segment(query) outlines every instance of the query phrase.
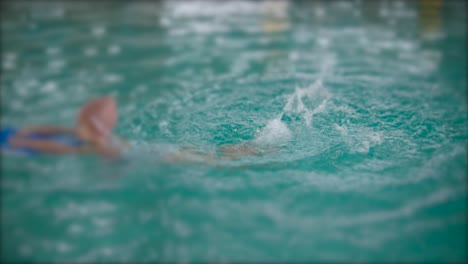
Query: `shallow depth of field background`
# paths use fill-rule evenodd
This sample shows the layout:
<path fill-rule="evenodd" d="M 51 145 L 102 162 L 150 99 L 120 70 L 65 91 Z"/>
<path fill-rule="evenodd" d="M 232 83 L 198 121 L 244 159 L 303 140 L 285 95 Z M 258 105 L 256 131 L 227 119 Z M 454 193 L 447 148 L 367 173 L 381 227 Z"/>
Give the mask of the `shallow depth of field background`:
<path fill-rule="evenodd" d="M 133 143 L 134 152 L 118 162 L 89 156 L 49 156 L 23 157 L 1 154 L 1 211 L 2 255 L 3 261 L 207 261 L 348 261 L 377 262 L 392 261 L 431 262 L 466 261 L 466 176 L 467 172 L 466 29 L 465 1 L 216 1 L 103 2 L 69 1 L 53 2 L 7 1 L 2 4 L 1 29 L 1 126 L 22 126 L 45 123 L 72 126 L 79 106 L 94 96 L 113 94 L 119 103 L 119 123 L 115 132 Z M 236 160 L 211 163 L 166 163 L 157 156 L 158 149 L 166 145 L 212 151 L 224 144 L 242 143 L 250 140 L 259 145 L 276 145 L 278 150 L 263 156 L 247 156 Z"/>

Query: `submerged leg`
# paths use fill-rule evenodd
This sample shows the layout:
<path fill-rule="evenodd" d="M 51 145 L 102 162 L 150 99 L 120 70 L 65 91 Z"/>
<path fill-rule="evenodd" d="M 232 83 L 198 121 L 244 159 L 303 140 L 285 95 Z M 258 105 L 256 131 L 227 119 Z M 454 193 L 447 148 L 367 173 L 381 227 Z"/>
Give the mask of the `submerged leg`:
<path fill-rule="evenodd" d="M 249 142 L 245 143 L 237 144 L 231 144 L 220 146 L 219 149 L 222 153 L 223 157 L 230 158 L 236 158 L 244 156 L 252 156 L 250 155 L 261 156 L 270 153 L 271 153 L 277 150 L 277 146 L 260 146 Z"/>
<path fill-rule="evenodd" d="M 229 144 L 220 146 L 216 152 L 205 151 L 201 151 L 194 148 L 184 149 L 179 149 L 170 153 L 166 156 L 165 160 L 171 162 L 212 162 L 217 160 L 234 159 L 239 158 L 245 156 L 259 156 L 271 153 L 277 150 L 277 147 L 273 146 L 260 146 L 247 142 L 248 143 L 234 144 Z"/>
<path fill-rule="evenodd" d="M 233 144 L 223 145 L 218 148 L 222 152 L 222 156 L 229 158 L 235 158 L 243 156 L 254 155 L 256 155 L 258 151 L 257 147 L 247 143 L 244 143 L 240 144 Z"/>
<path fill-rule="evenodd" d="M 167 155 L 165 159 L 166 161 L 173 162 L 210 162 L 215 160 L 215 156 L 214 153 L 207 152 L 205 153 L 199 151 L 193 150 L 194 151 L 186 150 L 178 150 Z"/>

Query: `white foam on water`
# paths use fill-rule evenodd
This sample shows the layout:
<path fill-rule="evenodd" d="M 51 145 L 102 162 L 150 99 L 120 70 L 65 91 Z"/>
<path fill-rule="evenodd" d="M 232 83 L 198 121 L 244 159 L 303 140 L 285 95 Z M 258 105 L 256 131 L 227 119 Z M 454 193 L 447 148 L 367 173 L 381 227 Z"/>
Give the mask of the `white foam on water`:
<path fill-rule="evenodd" d="M 68 233 L 73 235 L 82 233 L 84 230 L 84 229 L 81 225 L 77 224 L 72 224 L 68 227 L 67 231 Z"/>
<path fill-rule="evenodd" d="M 173 223 L 176 234 L 180 237 L 187 237 L 191 235 L 192 231 L 188 225 L 181 221 L 175 220 Z"/>
<path fill-rule="evenodd" d="M 73 245 L 70 244 L 64 241 L 59 241 L 58 243 L 57 241 L 56 247 L 57 251 L 61 253 L 66 253 L 72 250 L 73 249 Z"/>
<path fill-rule="evenodd" d="M 302 114 L 306 125 L 310 127 L 313 115 L 317 113 L 323 112 L 331 96 L 331 95 L 322 84 L 322 78 L 329 74 L 332 67 L 336 62 L 333 56 L 330 58 L 325 59 L 320 74 L 321 77 L 311 85 L 305 88 L 296 88 L 295 92 L 289 96 L 282 112 L 273 119 L 269 121 L 267 125 L 262 129 L 254 140 L 255 143 L 262 145 L 279 145 L 284 144 L 292 138 L 292 133 L 286 124 L 281 121 L 282 117 L 286 113 Z M 314 105 L 309 105 L 311 103 Z"/>
<path fill-rule="evenodd" d="M 117 83 L 122 81 L 123 80 L 122 76 L 121 76 L 117 74 L 109 73 L 111 74 L 107 74 L 103 77 L 103 81 L 107 82 L 108 83 Z"/>
<path fill-rule="evenodd" d="M 366 154 L 369 153 L 371 147 L 373 147 L 382 144 L 383 140 L 381 134 L 377 132 L 363 132 L 361 135 L 359 131 L 358 130 L 358 134 L 354 135 L 352 139 L 346 139 L 347 142 L 351 149 L 351 153 L 362 153 Z"/>
<path fill-rule="evenodd" d="M 348 127 L 347 129 L 346 125 L 341 125 L 341 126 L 335 123 L 334 126 L 335 129 L 340 132 L 340 134 L 344 136 L 348 134 Z"/>
<path fill-rule="evenodd" d="M 52 70 L 59 70 L 65 67 L 66 65 L 66 61 L 62 59 L 56 59 L 48 62 L 48 68 Z"/>
<path fill-rule="evenodd" d="M 4 63 L 3 61 L 3 69 L 8 70 L 12 70 L 16 68 L 16 64 L 13 62 L 9 61 L 5 61 Z"/>
<path fill-rule="evenodd" d="M 11 52 L 8 52 L 4 54 L 2 63 L 3 69 L 7 70 L 11 70 L 15 68 L 16 66 L 16 62 L 17 56 L 15 53 Z"/>
<path fill-rule="evenodd" d="M 54 215 L 56 220 L 71 219 L 75 219 L 78 217 L 88 217 L 92 215 L 100 215 L 104 214 L 105 215 L 116 210 L 115 205 L 102 201 L 99 201 L 91 203 L 80 203 L 70 202 L 61 207 L 54 208 Z"/>
<path fill-rule="evenodd" d="M 45 83 L 44 86 L 41 87 L 41 91 L 48 93 L 51 93 L 56 91 L 58 87 L 57 83 L 53 81 L 49 81 Z"/>
<path fill-rule="evenodd" d="M 119 54 L 121 50 L 120 46 L 115 44 L 111 45 L 110 45 L 107 50 L 108 54 L 113 55 Z"/>
<path fill-rule="evenodd" d="M 320 37 L 317 39 L 317 43 L 322 47 L 328 47 L 330 43 L 330 40 L 328 38 L 324 37 Z"/>
<path fill-rule="evenodd" d="M 103 255 L 107 256 L 111 256 L 113 253 L 113 249 L 109 247 L 103 247 L 101 251 Z"/>
<path fill-rule="evenodd" d="M 165 27 L 169 27 L 172 23 L 170 19 L 165 17 L 161 17 L 159 22 L 161 23 L 159 24 Z"/>
<path fill-rule="evenodd" d="M 97 26 L 94 26 L 91 31 L 92 31 L 92 34 L 97 37 L 101 37 L 105 35 L 107 31 L 106 27 L 101 25 Z"/>
<path fill-rule="evenodd" d="M 98 50 L 94 47 L 88 47 L 84 49 L 84 55 L 86 56 L 90 56 L 88 57 L 94 56 L 98 54 Z"/>
<path fill-rule="evenodd" d="M 14 52 L 7 52 L 3 55 L 3 59 L 8 61 L 12 61 L 16 60 L 17 56 Z"/>
<path fill-rule="evenodd" d="M 268 123 L 259 134 L 255 139 L 254 142 L 258 144 L 265 145 L 279 144 L 284 143 L 290 140 L 292 136 L 292 134 L 286 124 L 281 121 L 282 113 L 279 116 L 272 120 L 268 122 Z"/>
<path fill-rule="evenodd" d="M 235 1 L 219 2 L 219 4 L 214 6 L 212 3 L 203 1 L 182 1 L 180 2 L 176 1 L 173 1 L 165 3 L 165 7 L 167 13 L 174 17 L 196 17 L 200 16 L 219 17 L 226 17 L 232 15 L 236 15 L 257 14 L 265 11 L 258 8 L 259 4 L 254 2 L 248 1 Z"/>
<path fill-rule="evenodd" d="M 58 8 L 54 8 L 51 13 L 50 13 L 52 17 L 57 18 L 63 18 L 65 14 L 65 10 L 61 7 L 56 7 Z"/>
<path fill-rule="evenodd" d="M 361 142 L 360 146 L 358 146 L 355 150 L 355 152 L 360 153 L 368 153 L 370 149 L 370 142 L 366 140 L 365 140 Z"/>
<path fill-rule="evenodd" d="M 56 55 L 60 53 L 61 52 L 61 48 L 60 47 L 56 47 L 50 46 L 52 47 L 48 47 L 46 50 L 47 55 Z"/>
<path fill-rule="evenodd" d="M 349 9 L 353 9 L 354 7 L 353 3 L 348 1 L 340 1 L 336 3 L 336 7 L 340 8 L 341 9 L 347 10 Z"/>
<path fill-rule="evenodd" d="M 384 222 L 393 219 L 399 219 L 408 217 L 419 211 L 432 206 L 440 204 L 452 199 L 456 196 L 456 192 L 452 189 L 445 188 L 434 192 L 424 197 L 410 201 L 398 208 L 392 210 L 380 211 L 376 211 L 359 215 L 342 218 L 335 219 L 334 223 L 330 223 L 339 226 L 350 226 L 362 224 L 370 224 L 378 222 Z"/>
<path fill-rule="evenodd" d="M 314 15 L 319 18 L 322 18 L 326 16 L 326 11 L 323 7 L 319 6 L 317 6 L 314 10 Z"/>
<path fill-rule="evenodd" d="M 92 219 L 92 222 L 94 226 L 100 229 L 108 228 L 112 228 L 113 223 L 112 219 L 99 217 L 97 217 Z"/>
<path fill-rule="evenodd" d="M 302 114 L 307 126 L 311 125 L 312 118 L 314 114 L 322 112 L 325 108 L 328 102 L 332 95 L 326 90 L 322 84 L 322 80 L 318 79 L 317 81 L 308 87 L 304 88 L 296 88 L 295 92 L 289 97 L 287 102 L 283 109 L 284 113 L 289 113 Z M 305 99 L 306 99 L 315 103 L 315 107 L 311 106 L 307 106 L 305 103 Z"/>
<path fill-rule="evenodd" d="M 200 34 L 218 33 L 227 31 L 228 29 L 227 27 L 211 23 L 205 22 L 191 22 L 188 27 L 188 32 L 194 32 Z"/>

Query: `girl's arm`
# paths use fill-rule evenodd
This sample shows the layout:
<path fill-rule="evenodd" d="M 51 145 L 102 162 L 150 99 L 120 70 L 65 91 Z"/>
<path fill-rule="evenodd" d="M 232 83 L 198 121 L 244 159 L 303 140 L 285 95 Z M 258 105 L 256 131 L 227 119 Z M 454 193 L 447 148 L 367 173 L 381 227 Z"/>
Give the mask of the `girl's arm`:
<path fill-rule="evenodd" d="M 78 148 L 57 143 L 50 140 L 38 140 L 30 139 L 22 137 L 15 137 L 9 140 L 9 144 L 14 147 L 25 148 L 36 150 L 42 152 L 54 153 L 59 154 L 72 153 L 77 152 Z"/>
<path fill-rule="evenodd" d="M 43 126 L 33 126 L 20 129 L 17 133 L 18 136 L 22 136 L 27 135 L 32 133 L 45 134 L 74 134 L 74 129 L 65 127 L 57 126 L 41 125 Z"/>
<path fill-rule="evenodd" d="M 14 147 L 18 147 L 31 149 L 46 153 L 63 154 L 86 153 L 90 153 L 99 154 L 111 158 L 117 157 L 120 153 L 119 149 L 104 146 L 90 145 L 86 145 L 77 147 L 69 146 L 61 144 L 48 140 L 37 140 L 20 137 L 15 137 L 9 141 L 9 144 Z"/>

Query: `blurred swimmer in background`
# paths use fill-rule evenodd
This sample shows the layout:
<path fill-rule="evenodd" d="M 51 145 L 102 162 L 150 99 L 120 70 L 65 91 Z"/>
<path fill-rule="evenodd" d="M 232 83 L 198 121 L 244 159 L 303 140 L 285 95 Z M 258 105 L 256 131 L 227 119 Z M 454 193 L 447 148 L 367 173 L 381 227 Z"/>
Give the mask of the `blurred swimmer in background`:
<path fill-rule="evenodd" d="M 91 153 L 102 155 L 108 157 L 115 157 L 119 156 L 120 151 L 118 147 L 111 143 L 116 137 L 112 135 L 112 130 L 115 126 L 117 122 L 117 109 L 115 100 L 109 96 L 104 96 L 92 100 L 83 105 L 80 109 L 77 118 L 75 126 L 71 128 L 49 125 L 41 125 L 22 128 L 4 127 L 0 130 L 0 145 L 3 152 L 30 155 L 43 153 L 66 154 Z"/>
<path fill-rule="evenodd" d="M 184 148 L 171 144 L 160 144 L 152 145 L 150 149 L 145 149 L 138 146 L 132 146 L 126 141 L 112 134 L 118 118 L 116 102 L 111 96 L 105 96 L 91 100 L 83 105 L 79 110 L 75 126 L 71 128 L 51 125 L 41 125 L 22 128 L 4 127 L 0 130 L 0 145 L 3 153 L 13 153 L 26 155 L 45 154 L 80 154 L 93 153 L 109 158 L 128 157 L 148 156 L 159 161 L 175 163 L 186 162 L 212 162 L 225 159 L 234 159 L 251 155 L 261 155 L 271 152 L 272 148 L 266 149 L 247 142 L 241 144 L 225 145 L 218 147 L 216 151 L 205 152 L 197 150 L 193 147 Z"/>

